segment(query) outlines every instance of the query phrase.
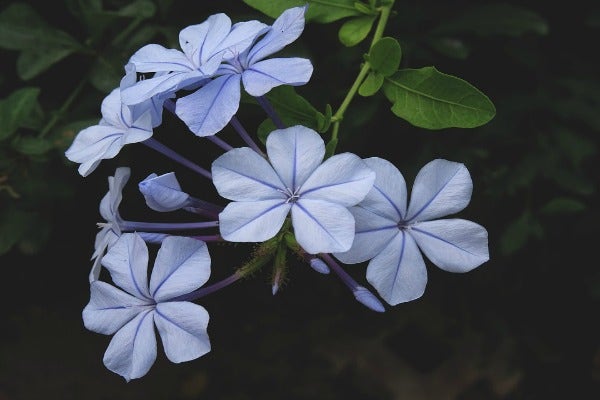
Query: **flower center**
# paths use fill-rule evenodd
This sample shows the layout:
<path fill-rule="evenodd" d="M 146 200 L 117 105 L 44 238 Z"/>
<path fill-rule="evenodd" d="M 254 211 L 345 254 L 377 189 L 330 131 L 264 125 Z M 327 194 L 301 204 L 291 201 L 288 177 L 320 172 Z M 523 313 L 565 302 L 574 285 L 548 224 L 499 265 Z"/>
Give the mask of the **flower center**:
<path fill-rule="evenodd" d="M 295 190 L 286 187 L 285 190 L 281 190 L 281 191 L 287 198 L 285 202 L 286 203 L 295 203 L 300 197 L 299 192 L 299 188 Z"/>
<path fill-rule="evenodd" d="M 397 227 L 401 230 L 409 230 L 411 227 L 411 223 L 408 222 L 404 220 L 400 220 L 397 224 Z"/>

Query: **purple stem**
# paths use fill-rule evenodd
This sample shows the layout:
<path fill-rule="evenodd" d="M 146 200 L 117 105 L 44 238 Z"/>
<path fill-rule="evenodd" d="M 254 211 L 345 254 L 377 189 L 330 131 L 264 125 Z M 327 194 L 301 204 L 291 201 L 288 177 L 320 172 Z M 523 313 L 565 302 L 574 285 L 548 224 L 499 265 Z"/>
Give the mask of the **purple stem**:
<path fill-rule="evenodd" d="M 254 150 L 259 154 L 264 157 L 265 155 L 255 142 L 253 141 L 251 137 L 242 125 L 235 115 L 231 119 L 230 123 L 237 132 L 242 138 L 248 146 Z"/>
<path fill-rule="evenodd" d="M 201 222 L 171 223 L 158 223 L 148 222 L 126 221 L 122 221 L 119 225 L 122 230 L 127 231 L 135 231 L 139 230 L 151 232 L 156 232 L 178 230 L 200 229 L 205 228 L 212 228 L 218 226 L 218 221 Z"/>
<path fill-rule="evenodd" d="M 215 135 L 212 135 L 203 137 L 212 142 L 223 149 L 224 151 L 228 151 L 234 148 L 234 147 L 230 145 L 221 139 L 215 136 Z"/>
<path fill-rule="evenodd" d="M 271 104 L 265 96 L 257 96 L 256 99 L 260 105 L 271 119 L 277 128 L 280 129 L 287 128 Z"/>
<path fill-rule="evenodd" d="M 142 143 L 151 148 L 170 158 L 175 161 L 187 167 L 205 177 L 212 180 L 212 176 L 210 172 L 199 166 L 163 144 L 157 141 L 155 138 L 152 137 L 142 142 Z"/>
<path fill-rule="evenodd" d="M 221 242 L 224 240 L 223 239 L 220 235 L 216 234 L 218 235 L 201 235 L 191 236 L 191 238 L 202 241 L 207 242 Z"/>
<path fill-rule="evenodd" d="M 176 297 L 169 301 L 193 301 L 201 298 L 205 296 L 221 289 L 235 282 L 240 279 L 242 275 L 236 272 L 228 277 L 211 285 L 204 287 L 198 289 L 194 291 L 187 294 Z"/>

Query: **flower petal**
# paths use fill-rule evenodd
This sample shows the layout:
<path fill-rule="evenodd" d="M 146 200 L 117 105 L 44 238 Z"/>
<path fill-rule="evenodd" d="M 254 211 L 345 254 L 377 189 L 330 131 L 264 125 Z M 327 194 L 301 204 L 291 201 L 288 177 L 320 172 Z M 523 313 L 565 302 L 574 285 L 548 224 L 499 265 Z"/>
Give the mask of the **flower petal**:
<path fill-rule="evenodd" d="M 424 221 L 452 214 L 462 210 L 468 205 L 472 192 L 472 181 L 469 172 L 463 164 L 440 159 L 436 159 L 425 165 L 418 173 L 413 186 L 408 211 L 407 221 Z"/>
<path fill-rule="evenodd" d="M 109 250 L 102 260 L 102 265 L 108 269 L 115 284 L 134 296 L 141 299 L 151 299 L 148 289 L 147 278 L 148 254 L 148 250 L 145 243 L 137 233 L 125 233 L 119 238 Z"/>
<path fill-rule="evenodd" d="M 297 241 L 304 250 L 311 254 L 335 252 L 342 252 L 350 249 L 354 236 L 354 218 L 347 208 L 334 203 L 320 200 L 314 200 L 302 198 L 296 202 L 292 208 L 292 222 L 294 229 L 294 233 Z"/>
<path fill-rule="evenodd" d="M 488 239 L 488 234 L 485 228 L 471 221 L 460 219 L 441 219 L 443 220 L 428 221 L 414 224 L 410 232 L 425 255 L 436 265 L 443 270 L 460 273 L 469 271 L 489 260 Z"/>
<path fill-rule="evenodd" d="M 168 97 L 178 90 L 205 80 L 209 77 L 200 71 L 194 70 L 195 71 L 173 72 L 165 74 L 156 74 L 151 78 L 144 79 L 139 81 L 133 85 L 126 88 L 121 89 L 121 99 L 124 104 L 129 105 L 136 105 L 148 100 L 156 96 L 161 96 Z"/>
<path fill-rule="evenodd" d="M 306 6 L 300 6 L 287 9 L 275 20 L 271 28 L 265 36 L 253 46 L 249 53 L 247 58 L 248 64 L 254 63 L 280 50 L 297 39 L 301 34 L 305 25 L 305 20 L 304 15 L 306 11 Z"/>
<path fill-rule="evenodd" d="M 130 168 L 126 167 L 118 167 L 115 171 L 115 175 L 108 177 L 109 190 L 100 203 L 99 211 L 101 215 L 106 221 L 113 222 L 118 221 L 119 217 L 118 208 L 122 200 L 122 191 L 130 176 Z"/>
<path fill-rule="evenodd" d="M 189 59 L 199 68 L 210 58 L 215 54 L 215 50 L 219 44 L 223 41 L 230 32 L 231 28 L 231 20 L 225 13 L 218 13 L 208 17 L 207 20 L 200 24 L 189 26 L 180 31 L 179 38 L 179 42 L 182 49 Z"/>
<path fill-rule="evenodd" d="M 384 159 L 376 157 L 364 159 L 368 167 L 372 169 L 376 174 L 375 182 L 372 189 L 360 203 L 360 207 L 370 210 L 374 213 L 388 218 L 397 222 L 401 221 L 406 217 L 407 197 L 407 190 L 404 178 L 398 169 L 390 162 Z"/>
<path fill-rule="evenodd" d="M 178 363 L 193 360 L 207 353 L 211 350 L 211 346 L 207 332 L 207 327 L 209 320 L 209 314 L 202 306 L 194 304 L 190 302 L 167 302 L 157 304 L 155 315 L 155 322 L 160 335 L 167 358 L 174 363 Z"/>
<path fill-rule="evenodd" d="M 151 310 L 139 314 L 119 330 L 112 339 L 104 355 L 103 362 L 108 369 L 124 377 L 127 381 L 144 376 L 149 370 L 155 361 L 157 354 L 156 337 L 155 337 L 153 320 L 154 312 Z"/>
<path fill-rule="evenodd" d="M 223 59 L 227 60 L 237 56 L 245 51 L 253 43 L 257 36 L 263 33 L 269 29 L 269 26 L 260 22 L 255 20 L 251 20 L 237 23 L 233 25 L 230 32 L 224 40 L 213 50 L 215 54 L 222 54 Z"/>
<path fill-rule="evenodd" d="M 127 119 L 123 114 L 123 109 L 121 99 L 120 89 L 116 88 L 111 91 L 103 100 L 101 104 L 101 112 L 105 124 L 125 130 L 131 125 L 131 114 L 127 115 Z"/>
<path fill-rule="evenodd" d="M 87 176 L 96 169 L 100 162 L 105 159 L 110 159 L 116 156 L 123 146 L 123 137 L 126 132 L 122 128 L 118 128 L 111 126 L 99 125 L 95 125 L 84 129 L 77 134 L 70 146 L 65 152 L 65 156 L 71 161 L 82 164 L 78 167 L 78 171 L 83 177 Z"/>
<path fill-rule="evenodd" d="M 313 66 L 309 59 L 301 58 L 275 58 L 258 62 L 248 67 L 242 74 L 243 82 L 245 90 L 252 96 L 261 96 L 265 94 L 275 87 L 282 85 L 300 86 L 305 84 L 309 81 L 313 71 Z"/>
<path fill-rule="evenodd" d="M 269 160 L 277 173 L 283 182 L 286 188 L 294 190 L 301 186 L 315 169 L 320 165 L 323 160 L 325 153 L 325 146 L 322 138 L 313 130 L 300 125 L 296 125 L 288 128 L 275 130 L 268 135 L 266 143 L 266 147 Z"/>
<path fill-rule="evenodd" d="M 164 239 L 156 257 L 150 281 L 150 290 L 152 297 L 158 302 L 167 300 L 183 294 L 187 294 L 203 285 L 209 279 L 211 259 L 206 244 L 201 241 L 187 237 L 170 236 Z"/>
<path fill-rule="evenodd" d="M 303 185 L 300 194 L 301 198 L 330 201 L 347 207 L 355 205 L 361 201 L 372 188 L 375 178 L 375 172 L 369 168 L 363 160 L 355 154 L 349 153 L 341 153 L 333 156 L 329 158 L 318 167 L 310 176 Z"/>
<path fill-rule="evenodd" d="M 382 250 L 399 231 L 396 221 L 367 209 L 357 206 L 349 209 L 355 219 L 355 236 L 351 247 L 348 251 L 340 253 L 335 253 L 334 256 L 344 263 L 349 264 L 359 263 L 371 259 L 381 252 Z"/>
<path fill-rule="evenodd" d="M 82 315 L 85 327 L 89 330 L 99 333 L 109 335 L 114 333 L 150 305 L 150 301 L 139 299 L 105 282 L 97 281 L 91 282 L 90 289 L 91 293 L 89 302 L 83 310 Z"/>
<path fill-rule="evenodd" d="M 427 282 L 427 273 L 424 261 L 413 238 L 404 231 L 400 231 L 388 244 L 381 253 L 371 260 L 367 268 L 366 278 L 388 304 L 394 305 L 420 298 L 424 292 Z"/>
<path fill-rule="evenodd" d="M 212 164 L 211 172 L 214 185 L 221 196 L 230 200 L 241 201 L 251 201 L 273 199 L 285 199 L 283 192 L 284 186 L 280 179 L 269 162 L 262 157 L 251 148 L 241 148 L 233 149 L 217 158 Z"/>
<path fill-rule="evenodd" d="M 176 113 L 186 124 L 192 132 L 199 136 L 208 136 L 213 135 L 223 129 L 229 122 L 238 109 L 240 100 L 240 74 L 230 74 L 216 78 L 195 92 L 177 100 L 176 105 Z"/>
<path fill-rule="evenodd" d="M 155 211 L 164 212 L 177 210 L 188 205 L 190 197 L 188 193 L 183 192 L 177 179 L 173 172 L 157 176 L 154 172 L 138 184 L 139 190 L 143 195 L 148 206 Z"/>
<path fill-rule="evenodd" d="M 219 215 L 219 224 L 221 236 L 227 241 L 236 242 L 263 242 L 273 237 L 280 230 L 291 207 L 290 204 L 285 203 L 283 199 L 278 199 L 274 200 L 270 200 L 243 202 L 233 202 L 227 205 L 225 209 Z"/>
<path fill-rule="evenodd" d="M 174 49 L 169 49 L 157 44 L 148 44 L 136 51 L 130 58 L 128 62 L 134 65 L 137 72 L 141 73 L 158 72 L 189 72 L 196 69 L 185 54 L 178 50 Z"/>

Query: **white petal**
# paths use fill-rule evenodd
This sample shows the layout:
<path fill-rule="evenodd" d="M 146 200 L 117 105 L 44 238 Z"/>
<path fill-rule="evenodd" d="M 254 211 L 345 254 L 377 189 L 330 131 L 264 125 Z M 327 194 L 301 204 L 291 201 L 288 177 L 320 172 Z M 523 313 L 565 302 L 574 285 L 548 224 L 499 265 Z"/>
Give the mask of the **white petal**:
<path fill-rule="evenodd" d="M 90 286 L 91 293 L 89 302 L 83 310 L 82 315 L 85 327 L 92 331 L 108 335 L 114 333 L 150 305 L 150 301 L 139 299 L 124 292 L 107 283 L 100 281 L 93 281 Z"/>
<path fill-rule="evenodd" d="M 104 355 L 103 361 L 106 367 L 110 370 L 122 376 L 128 381 L 144 376 L 149 370 L 155 361 L 157 354 L 156 340 L 153 321 L 154 311 L 147 311 L 141 313 L 118 331 L 111 341 Z"/>
<path fill-rule="evenodd" d="M 150 281 L 150 291 L 152 296 L 157 302 L 167 300 L 183 294 L 187 294 L 203 285 L 208 279 L 210 275 L 210 267 L 211 259 L 206 244 L 201 241 L 192 238 L 171 236 L 164 239 L 157 255 Z"/>
<path fill-rule="evenodd" d="M 207 331 L 207 327 L 209 320 L 209 314 L 202 306 L 187 302 L 166 302 L 157 305 L 155 313 L 155 322 L 160 335 L 167 358 L 174 363 L 178 363 L 193 360 L 209 352 L 211 347 Z"/>
<path fill-rule="evenodd" d="M 214 184 L 218 192 L 221 196 L 230 200 L 239 201 L 251 201 L 271 199 L 285 199 L 283 192 L 285 187 L 281 180 L 267 160 L 266 160 L 253 150 L 249 148 L 238 148 L 231 150 L 217 158 L 212 164 L 211 172 Z"/>
<path fill-rule="evenodd" d="M 304 250 L 311 254 L 335 252 L 342 252 L 350 249 L 354 236 L 354 218 L 347 208 L 334 203 L 320 200 L 301 199 L 296 202 L 292 208 L 292 222 L 295 236 L 297 241 Z"/>
<path fill-rule="evenodd" d="M 115 284 L 134 296 L 143 299 L 151 299 L 148 289 L 147 278 L 148 254 L 148 250 L 145 243 L 137 233 L 124 233 L 120 237 L 109 250 L 102 260 L 102 265 L 108 269 Z"/>
<path fill-rule="evenodd" d="M 273 237 L 280 230 L 291 207 L 290 204 L 285 203 L 281 198 L 277 200 L 270 200 L 247 202 L 235 202 L 229 203 L 223 211 L 219 215 L 219 224 L 221 236 L 227 241 L 236 242 L 263 242 Z"/>
<path fill-rule="evenodd" d="M 164 212 L 177 210 L 187 205 L 189 201 L 190 195 L 182 191 L 178 181 L 174 173 L 171 172 L 160 176 L 153 173 L 137 185 L 140 191 L 143 195 L 148 206 L 155 211 Z"/>
<path fill-rule="evenodd" d="M 462 210 L 468 205 L 472 192 L 472 181 L 469 172 L 463 164 L 440 159 L 436 159 L 425 165 L 418 173 L 414 183 L 409 204 L 407 221 L 424 221 L 452 214 Z"/>
<path fill-rule="evenodd" d="M 229 122 L 238 109 L 240 100 L 240 74 L 230 74 L 216 78 L 193 93 L 177 100 L 176 105 L 176 113 L 179 118 L 183 120 L 192 132 L 201 137 L 213 135 L 222 130 Z"/>
<path fill-rule="evenodd" d="M 361 201 L 372 188 L 375 178 L 375 172 L 368 167 L 362 159 L 354 154 L 350 153 L 342 153 L 330 157 L 313 172 L 303 185 L 300 194 L 301 198 L 330 201 L 347 207 L 355 205 Z"/>
<path fill-rule="evenodd" d="M 268 135 L 266 143 L 266 147 L 269 160 L 287 188 L 294 190 L 303 184 L 310 175 L 322 162 L 325 154 L 325 146 L 322 138 L 313 130 L 300 125 L 296 125 L 288 128 L 275 130 Z"/>
<path fill-rule="evenodd" d="M 459 219 L 443 219 L 414 224 L 410 232 L 425 255 L 436 265 L 442 269 L 451 272 L 467 272 L 489 260 L 488 237 L 486 229 L 480 225 L 470 221 Z"/>
<path fill-rule="evenodd" d="M 407 302 L 421 297 L 424 292 L 427 282 L 427 273 L 425 264 L 415 242 L 410 235 L 401 230 L 389 243 L 380 254 L 371 260 L 368 266 L 366 277 L 369 282 L 378 292 L 383 299 L 391 305 Z"/>
<path fill-rule="evenodd" d="M 156 96 L 161 96 L 168 97 L 178 90 L 206 79 L 208 76 L 200 71 L 195 70 L 190 72 L 173 72 L 165 74 L 157 74 L 152 77 L 139 81 L 133 85 L 121 90 L 121 99 L 124 104 L 129 105 L 136 105 L 148 100 Z"/>
<path fill-rule="evenodd" d="M 253 46 L 248 55 L 248 63 L 254 63 L 280 50 L 297 39 L 303 31 L 305 23 L 304 15 L 306 11 L 306 6 L 288 8 L 275 20 L 271 28 L 265 36 Z"/>
<path fill-rule="evenodd" d="M 106 124 L 108 124 L 118 128 L 127 129 L 130 125 L 132 121 L 130 119 L 123 116 L 123 110 L 121 98 L 120 89 L 116 88 L 111 91 L 103 100 L 101 104 L 101 112 Z"/>
<path fill-rule="evenodd" d="M 407 190 L 404 178 L 398 169 L 390 162 L 381 158 L 375 157 L 364 159 L 368 167 L 375 171 L 376 175 L 375 181 L 373 187 L 364 199 L 360 202 L 360 206 L 382 216 L 385 216 L 398 222 L 406 217 L 407 197 Z"/>
<path fill-rule="evenodd" d="M 340 253 L 335 253 L 334 256 L 344 263 L 349 264 L 359 263 L 370 259 L 379 254 L 392 238 L 398 233 L 399 229 L 396 222 L 392 219 L 380 215 L 364 208 L 357 206 L 349 209 L 355 219 L 355 236 L 351 247 L 348 251 Z"/>
<path fill-rule="evenodd" d="M 233 25 L 230 32 L 227 36 L 214 50 L 215 53 L 220 53 L 225 60 L 230 59 L 242 53 L 253 43 L 257 36 L 269 29 L 268 25 L 267 25 L 255 20 L 251 20 L 237 23 Z"/>
<path fill-rule="evenodd" d="M 94 125 L 79 132 L 64 155 L 70 160 L 81 164 L 79 168 L 79 173 L 84 177 L 92 173 L 103 159 L 110 159 L 116 156 L 124 145 L 123 138 L 126 132 L 121 128 L 110 126 L 98 125 Z"/>
<path fill-rule="evenodd" d="M 231 20 L 225 13 L 219 13 L 210 16 L 203 23 L 186 27 L 180 32 L 179 37 L 180 46 L 189 59 L 193 61 L 198 68 L 203 65 L 210 57 L 214 55 L 217 47 L 229 33 L 231 29 Z"/>
<path fill-rule="evenodd" d="M 118 208 L 122 199 L 122 191 L 130 176 L 130 169 L 127 167 L 118 167 L 115 171 L 115 175 L 108 177 L 109 188 L 108 192 L 101 201 L 99 209 L 100 213 L 105 220 L 111 222 L 116 222 L 119 218 Z"/>
<path fill-rule="evenodd" d="M 188 72 L 193 71 L 195 67 L 186 56 L 185 54 L 178 50 L 174 49 L 169 49 L 157 44 L 148 44 L 138 50 L 130 57 L 129 62 L 135 66 L 136 72 L 142 73 L 157 72 Z"/>
<path fill-rule="evenodd" d="M 300 86 L 305 84 L 309 81 L 313 71 L 312 63 L 308 59 L 302 58 L 275 58 L 258 62 L 248 67 L 242 74 L 244 87 L 247 92 L 253 96 L 261 96 L 265 94 L 275 87 L 282 85 Z"/>

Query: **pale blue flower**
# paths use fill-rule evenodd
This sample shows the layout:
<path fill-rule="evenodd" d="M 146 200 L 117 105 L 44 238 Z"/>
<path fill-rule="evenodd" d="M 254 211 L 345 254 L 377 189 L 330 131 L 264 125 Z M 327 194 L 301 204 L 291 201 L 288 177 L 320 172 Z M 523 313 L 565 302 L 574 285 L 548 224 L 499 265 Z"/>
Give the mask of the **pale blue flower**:
<path fill-rule="evenodd" d="M 463 164 L 440 159 L 432 160 L 420 170 L 413 186 L 410 202 L 407 209 L 407 190 L 404 178 L 395 166 L 386 160 L 374 157 L 365 160 L 367 165 L 376 172 L 376 180 L 370 192 L 357 206 L 350 209 L 356 220 L 356 235 L 351 249 L 346 252 L 337 253 L 333 255 L 344 263 L 357 263 L 370 260 L 367 270 L 367 279 L 377 290 L 383 299 L 392 305 L 413 300 L 423 295 L 427 281 L 427 271 L 421 251 L 439 268 L 452 272 L 467 272 L 489 260 L 488 237 L 485 228 L 471 221 L 460 219 L 437 219 L 463 210 L 469 203 L 472 192 L 472 182 L 469 172 Z"/>
<path fill-rule="evenodd" d="M 190 89 L 201 85 L 216 72 L 221 62 L 242 52 L 253 43 L 255 37 L 267 29 L 266 25 L 257 21 L 250 21 L 238 23 L 232 26 L 230 18 L 222 13 L 212 15 L 203 23 L 186 27 L 179 33 L 179 43 L 182 51 L 175 49 L 169 49 L 157 44 L 150 44 L 143 47 L 131 56 L 128 64 L 133 64 L 137 73 L 155 73 L 152 77 L 140 81 L 133 85 L 123 89 L 122 96 L 124 103 L 131 105 L 138 104 L 160 94 L 173 93 L 181 89 Z"/>
<path fill-rule="evenodd" d="M 115 243 L 122 233 L 120 226 L 123 221 L 119 213 L 119 206 L 122 200 L 122 191 L 130 176 L 130 169 L 126 167 L 120 167 L 115 170 L 115 175 L 108 177 L 109 190 L 101 200 L 99 208 L 99 212 L 106 222 L 97 224 L 101 228 L 96 236 L 94 246 L 95 250 L 92 256 L 93 265 L 89 275 L 90 282 L 98 279 L 101 268 L 101 259 L 107 249 Z"/>
<path fill-rule="evenodd" d="M 165 212 L 174 211 L 191 205 L 191 196 L 187 193 L 182 191 L 181 187 L 174 173 L 170 172 L 159 176 L 154 173 L 151 174 L 138 185 L 140 191 L 143 195 L 149 208 L 161 212 Z"/>
<path fill-rule="evenodd" d="M 151 113 L 147 111 L 142 113 L 134 119 L 134 115 L 129 107 L 125 106 L 121 103 L 120 92 L 118 88 L 112 91 L 102 102 L 101 108 L 102 118 L 98 124 L 84 129 L 77 134 L 69 148 L 65 151 L 65 156 L 72 161 L 81 164 L 78 169 L 79 173 L 84 177 L 93 172 L 102 160 L 114 158 L 126 144 L 141 142 L 151 137 L 153 133 L 152 128 L 152 118 Z"/>
<path fill-rule="evenodd" d="M 179 237 L 169 237 L 165 238 L 155 260 L 148 285 L 148 249 L 143 239 L 137 233 L 124 233 L 102 259 L 103 265 L 107 268 L 116 287 L 100 280 L 92 281 L 90 300 L 82 312 L 85 328 L 106 335 L 114 335 L 104 355 L 103 362 L 108 369 L 124 377 L 127 381 L 144 376 L 155 362 L 157 349 L 155 325 L 161 338 L 164 350 L 168 359 L 175 363 L 193 360 L 209 352 L 210 344 L 207 332 L 209 314 L 202 306 L 177 299 L 197 289 L 206 283 L 210 275 L 210 257 L 205 243 L 191 238 Z"/>
<path fill-rule="evenodd" d="M 197 136 L 213 135 L 225 127 L 238 110 L 241 94 L 240 84 L 242 81 L 246 92 L 253 96 L 262 96 L 276 86 L 285 85 L 298 86 L 308 82 L 313 72 L 313 67 L 309 59 L 301 58 L 280 58 L 264 59 L 283 48 L 297 39 L 304 29 L 306 7 L 294 7 L 283 12 L 274 22 L 266 34 L 251 47 L 224 62 L 215 74 L 215 78 L 195 92 L 176 101 L 176 113 Z"/>
<path fill-rule="evenodd" d="M 354 218 L 348 209 L 362 200 L 372 187 L 376 175 L 356 154 L 344 153 L 335 155 L 324 161 L 325 147 L 323 139 L 314 131 L 301 125 L 273 131 L 266 140 L 267 160 L 248 147 L 233 149 L 216 159 L 212 165 L 213 182 L 220 195 L 234 201 L 229 203 L 219 216 L 219 225 L 222 238 L 234 242 L 261 242 L 272 238 L 281 228 L 289 212 L 297 242 L 309 254 L 349 250 L 354 237 Z"/>

